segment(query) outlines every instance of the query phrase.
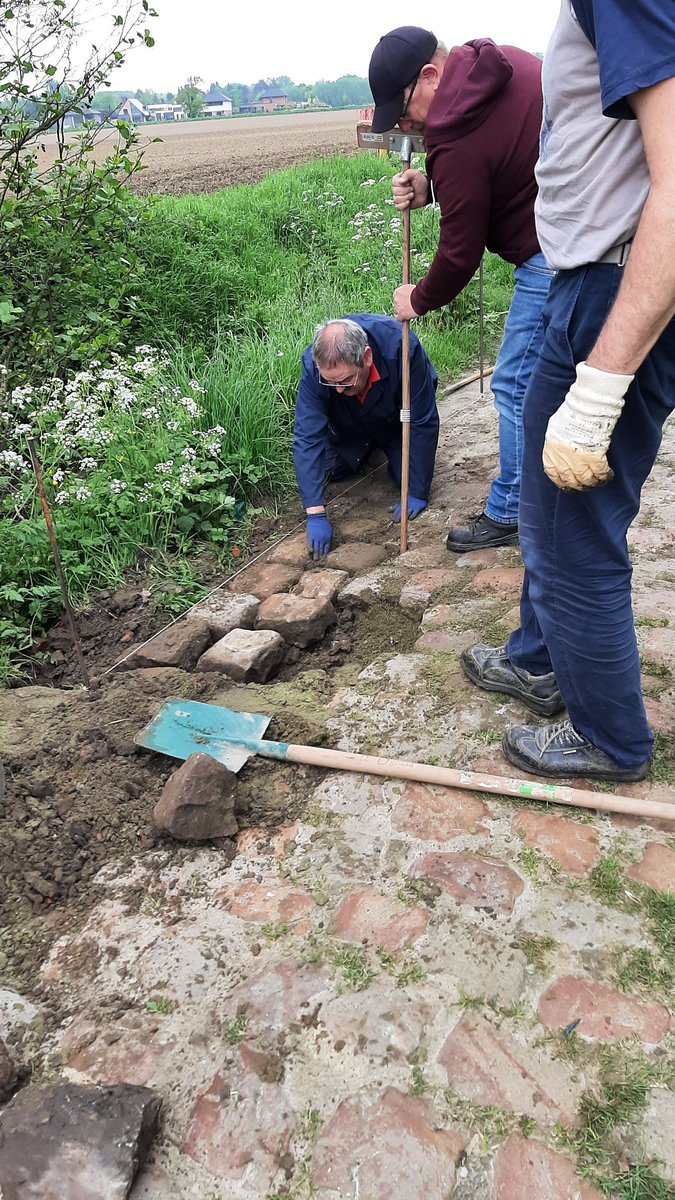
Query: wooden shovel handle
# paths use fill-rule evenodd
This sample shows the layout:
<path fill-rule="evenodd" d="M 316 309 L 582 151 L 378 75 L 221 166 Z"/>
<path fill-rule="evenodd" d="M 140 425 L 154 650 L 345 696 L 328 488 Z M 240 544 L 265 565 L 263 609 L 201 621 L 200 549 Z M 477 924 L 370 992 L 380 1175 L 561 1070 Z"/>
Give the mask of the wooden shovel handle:
<path fill-rule="evenodd" d="M 534 782 L 383 757 L 344 752 L 325 748 L 288 744 L 285 756 L 287 760 L 305 764 L 389 777 L 430 784 L 579 807 L 675 821 L 675 804 L 569 787 L 543 782 Z"/>

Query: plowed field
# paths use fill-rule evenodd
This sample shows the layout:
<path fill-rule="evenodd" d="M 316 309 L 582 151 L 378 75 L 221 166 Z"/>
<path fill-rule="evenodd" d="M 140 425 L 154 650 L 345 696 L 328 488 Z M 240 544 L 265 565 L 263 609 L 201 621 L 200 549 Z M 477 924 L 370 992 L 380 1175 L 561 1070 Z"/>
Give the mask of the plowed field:
<path fill-rule="evenodd" d="M 145 169 L 134 178 L 133 189 L 140 194 L 170 194 L 174 195 L 207 193 L 238 184 L 258 182 L 274 170 L 339 153 L 355 153 L 358 110 L 349 110 L 219 119 L 214 120 L 153 125 L 141 130 Z M 98 153 L 101 157 L 108 152 L 114 134 L 101 138 Z M 55 140 L 47 137 L 45 155 L 49 159 L 55 156 Z"/>

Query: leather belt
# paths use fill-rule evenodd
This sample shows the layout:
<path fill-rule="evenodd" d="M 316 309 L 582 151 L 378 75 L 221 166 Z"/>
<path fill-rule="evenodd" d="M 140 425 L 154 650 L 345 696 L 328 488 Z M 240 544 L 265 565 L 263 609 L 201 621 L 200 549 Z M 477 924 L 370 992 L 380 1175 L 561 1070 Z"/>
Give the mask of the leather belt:
<path fill-rule="evenodd" d="M 628 258 L 633 241 L 633 237 L 627 240 L 610 248 L 603 256 L 596 260 L 599 264 L 612 264 L 621 266 L 625 265 Z"/>

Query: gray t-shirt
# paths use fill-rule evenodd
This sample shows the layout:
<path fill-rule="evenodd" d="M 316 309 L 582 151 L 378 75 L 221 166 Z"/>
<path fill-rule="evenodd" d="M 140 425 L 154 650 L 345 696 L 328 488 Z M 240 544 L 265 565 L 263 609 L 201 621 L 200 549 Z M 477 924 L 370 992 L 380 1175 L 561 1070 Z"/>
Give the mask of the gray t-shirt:
<path fill-rule="evenodd" d="M 536 175 L 539 191 L 535 206 L 536 227 L 541 248 L 551 268 L 568 269 L 597 261 L 608 251 L 634 235 L 649 189 L 650 183 L 638 121 L 610 119 L 602 114 L 600 81 L 596 53 L 578 23 L 569 0 L 562 0 L 561 14 L 543 63 L 544 114 Z"/>

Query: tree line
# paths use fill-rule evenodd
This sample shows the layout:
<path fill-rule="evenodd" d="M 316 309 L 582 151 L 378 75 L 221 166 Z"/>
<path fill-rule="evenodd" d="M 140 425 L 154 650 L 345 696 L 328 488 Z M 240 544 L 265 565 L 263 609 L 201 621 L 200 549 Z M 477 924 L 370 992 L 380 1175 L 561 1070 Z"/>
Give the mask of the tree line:
<path fill-rule="evenodd" d="M 113 112 L 129 95 L 144 104 L 181 103 L 189 117 L 201 116 L 203 98 L 210 90 L 217 89 L 230 98 L 235 112 L 251 104 L 271 89 L 283 91 L 287 95 L 289 104 L 316 103 L 334 107 L 364 106 L 372 104 L 372 98 L 367 79 L 351 75 L 344 75 L 333 81 L 318 81 L 311 85 L 303 83 L 296 84 L 287 75 L 258 80 L 252 84 L 229 81 L 221 84 L 217 80 L 205 88 L 203 79 L 192 75 L 174 92 L 160 92 L 139 88 L 133 92 L 108 90 L 97 93 L 92 102 L 92 107 L 99 112 Z"/>

